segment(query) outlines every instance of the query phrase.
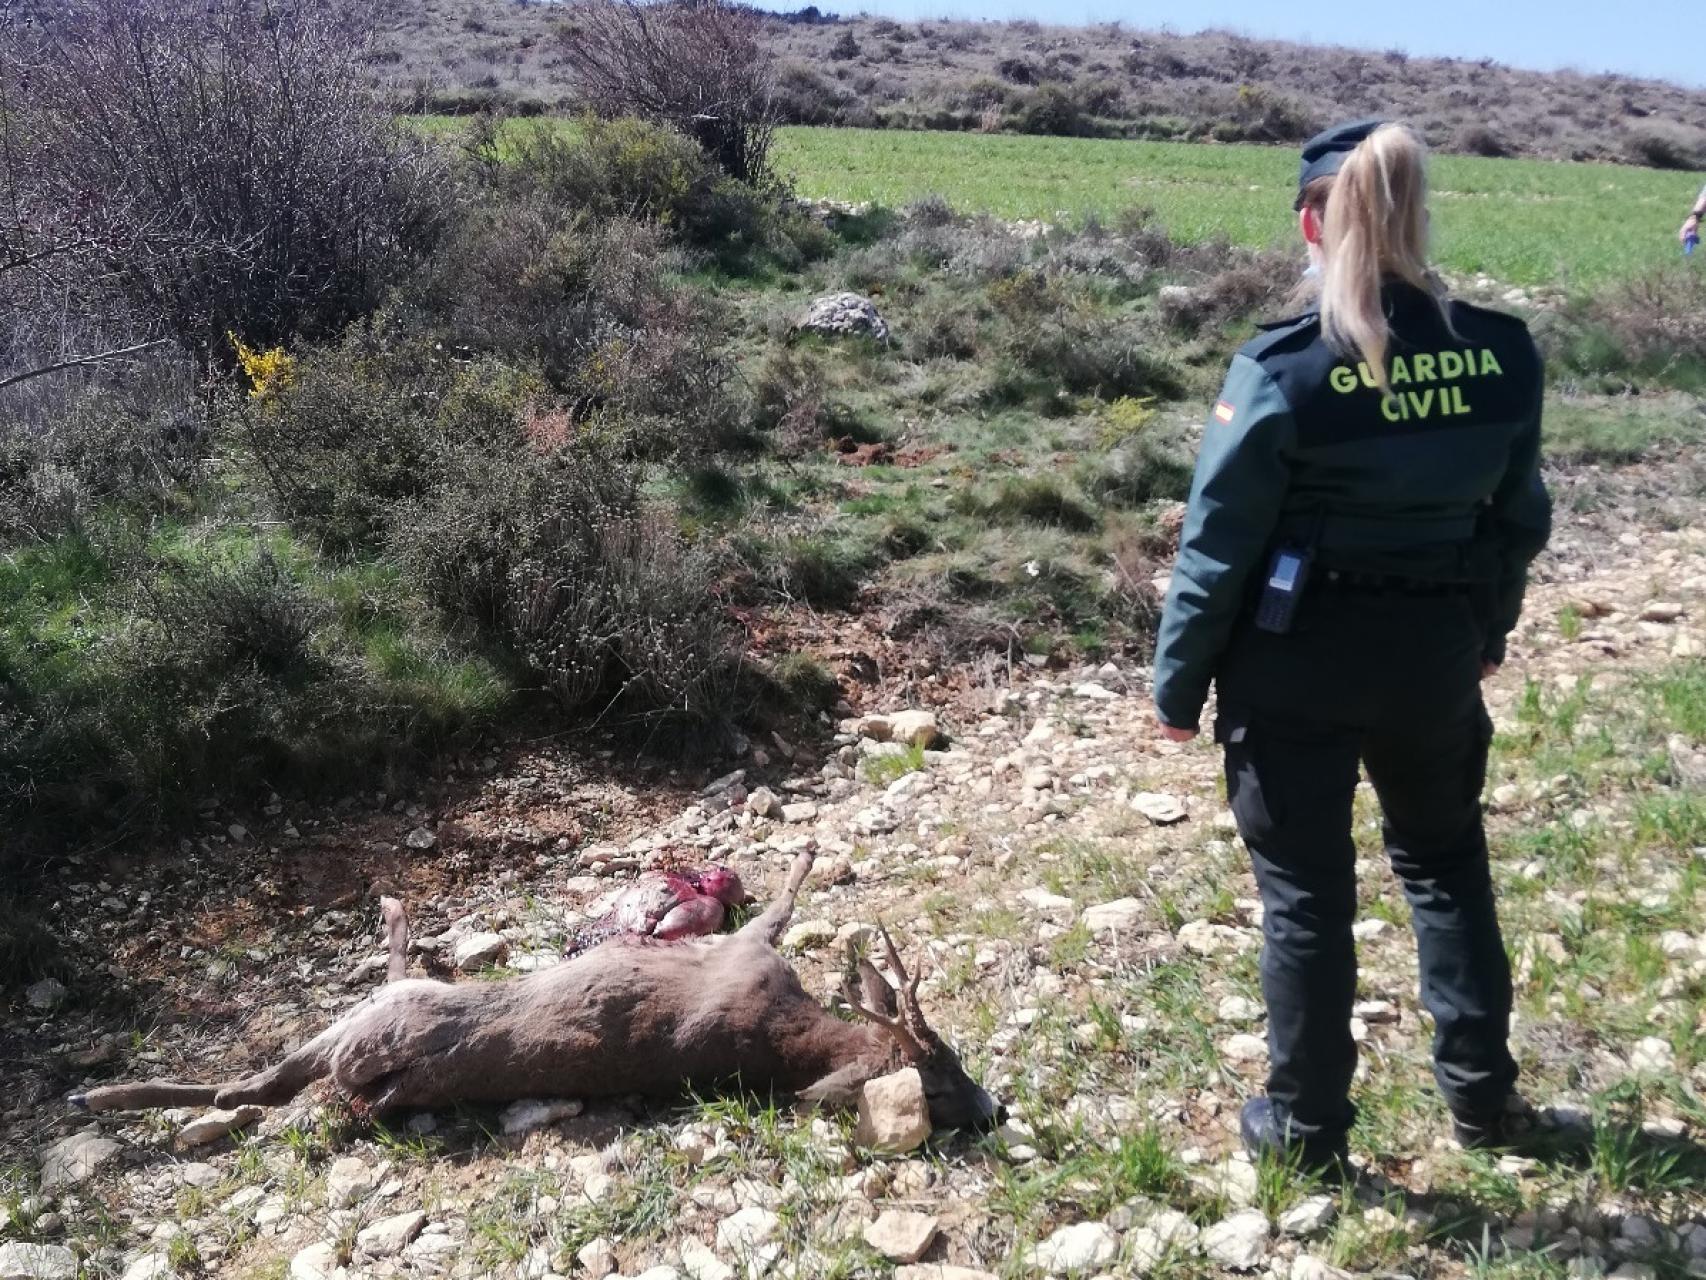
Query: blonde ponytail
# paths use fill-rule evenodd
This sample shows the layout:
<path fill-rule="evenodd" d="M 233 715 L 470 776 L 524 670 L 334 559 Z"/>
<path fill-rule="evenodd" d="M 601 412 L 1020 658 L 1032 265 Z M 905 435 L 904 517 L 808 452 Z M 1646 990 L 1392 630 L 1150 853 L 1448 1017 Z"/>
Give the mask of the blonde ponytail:
<path fill-rule="evenodd" d="M 1433 295 L 1448 326 L 1443 285 L 1427 264 L 1426 151 L 1422 140 L 1407 126 L 1386 124 L 1373 131 L 1346 157 L 1337 175 L 1319 181 L 1326 189 L 1324 206 L 1316 204 L 1323 221 L 1323 250 L 1319 310 L 1326 342 L 1342 357 L 1359 356 L 1384 394 L 1390 394 L 1388 359 L 1391 334 L 1380 291 L 1386 281 L 1402 281 Z"/>

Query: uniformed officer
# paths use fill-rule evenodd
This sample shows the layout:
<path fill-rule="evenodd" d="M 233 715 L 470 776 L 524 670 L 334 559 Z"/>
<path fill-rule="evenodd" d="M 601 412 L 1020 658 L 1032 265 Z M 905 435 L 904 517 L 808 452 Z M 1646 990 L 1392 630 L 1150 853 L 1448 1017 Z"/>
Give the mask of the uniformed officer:
<path fill-rule="evenodd" d="M 1163 732 L 1176 742 L 1194 737 L 1212 679 L 1219 691 L 1215 738 L 1224 748 L 1229 800 L 1252 859 L 1264 906 L 1261 980 L 1270 1020 L 1268 1093 L 1243 1107 L 1242 1138 L 1251 1151 L 1277 1150 L 1313 1166 L 1342 1164 L 1355 1111 L 1348 1099 L 1356 1052 L 1349 1026 L 1355 991 L 1353 798 L 1362 764 L 1382 804 L 1385 847 L 1413 911 L 1423 1001 L 1435 1020 L 1434 1072 L 1464 1145 L 1501 1145 L 1512 1136 L 1517 1068 L 1507 1046 L 1512 981 L 1497 922 L 1480 803 L 1491 730 L 1478 683 L 1499 666 L 1522 603 L 1527 567 L 1549 538 L 1550 504 L 1539 475 L 1542 362 L 1521 320 L 1450 299 L 1426 260 L 1425 148 L 1406 126 L 1369 120 L 1324 131 L 1304 148 L 1297 209 L 1318 292 L 1312 311 L 1267 329 L 1236 356 L 1205 432 L 1156 650 L 1154 695 Z"/>

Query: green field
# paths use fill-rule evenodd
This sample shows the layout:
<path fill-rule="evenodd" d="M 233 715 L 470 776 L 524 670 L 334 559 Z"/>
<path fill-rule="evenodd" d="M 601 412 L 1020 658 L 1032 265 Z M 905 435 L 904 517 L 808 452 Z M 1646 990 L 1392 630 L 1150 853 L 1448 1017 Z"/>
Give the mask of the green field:
<path fill-rule="evenodd" d="M 1218 236 L 1259 248 L 1294 235 L 1291 208 L 1297 161 L 1295 148 L 997 135 L 792 127 L 778 132 L 777 165 L 803 196 L 900 206 L 927 195 L 941 195 L 958 209 L 1014 219 L 1072 220 L 1140 205 L 1152 207 L 1173 237 L 1190 242 Z M 1615 165 L 1439 155 L 1433 162 L 1436 259 L 1451 273 L 1487 273 L 1502 282 L 1524 285 L 1591 286 L 1677 260 L 1676 228 L 1700 185 L 1696 175 Z M 431 116 L 422 123 L 435 132 L 457 128 L 455 119 Z"/>
<path fill-rule="evenodd" d="M 898 205 L 936 193 L 960 209 L 986 211 L 1006 218 L 1057 220 L 1148 204 L 1176 238 L 1191 241 L 1217 236 L 1258 247 L 1293 235 L 1291 206 L 1297 161 L 1293 148 L 814 128 L 783 129 L 777 146 L 779 169 L 793 178 L 801 195 Z M 1620 166 L 1442 156 L 1435 158 L 1433 176 L 1438 261 L 1458 273 L 1486 272 L 1501 281 L 1527 285 L 1589 285 L 1669 262 L 1678 256 L 1676 229 L 1700 181 L 1686 174 Z"/>

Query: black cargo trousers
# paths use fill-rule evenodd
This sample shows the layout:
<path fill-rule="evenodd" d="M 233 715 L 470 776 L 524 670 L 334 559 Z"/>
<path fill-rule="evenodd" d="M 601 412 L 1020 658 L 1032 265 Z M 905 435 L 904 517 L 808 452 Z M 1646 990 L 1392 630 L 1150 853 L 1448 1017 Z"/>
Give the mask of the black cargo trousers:
<path fill-rule="evenodd" d="M 1220 704 L 1215 737 L 1223 746 L 1230 804 L 1252 858 L 1264 908 L 1261 980 L 1269 1016 L 1269 1094 L 1283 1132 L 1307 1146 L 1341 1141 L 1356 1115 L 1348 1096 L 1357 1058 L 1349 1026 L 1358 978 L 1352 929 L 1357 905 L 1352 806 L 1363 764 L 1383 809 L 1385 850 L 1410 904 L 1419 957 L 1421 999 L 1436 1023 L 1433 1050 L 1437 1084 L 1453 1112 L 1466 1117 L 1497 1115 L 1517 1080 L 1507 1043 L 1512 1000 L 1511 973 L 1497 921 L 1480 801 L 1492 728 L 1480 695 L 1483 631 L 1468 594 L 1359 589 L 1328 582 L 1324 575 L 1302 601 L 1292 632 L 1275 636 L 1242 623 L 1216 675 Z"/>

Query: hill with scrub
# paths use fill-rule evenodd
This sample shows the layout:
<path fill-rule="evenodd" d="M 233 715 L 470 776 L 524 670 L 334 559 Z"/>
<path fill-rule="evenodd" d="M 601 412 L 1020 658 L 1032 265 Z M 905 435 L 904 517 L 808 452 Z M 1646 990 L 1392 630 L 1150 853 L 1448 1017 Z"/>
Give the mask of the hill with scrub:
<path fill-rule="evenodd" d="M 814 8 L 765 17 L 766 38 L 780 62 L 779 100 L 789 123 L 1211 141 L 1289 142 L 1305 138 L 1332 120 L 1382 113 L 1413 121 L 1436 149 L 1480 155 L 1609 160 L 1666 168 L 1706 167 L 1706 91 L 1620 74 L 1530 71 L 1481 60 L 1413 57 L 1398 49 L 1376 50 L 1254 39 L 1221 30 L 1184 34 L 1117 23 L 1075 27 L 1022 22 L 920 21 L 830 16 Z M 574 109 L 576 92 L 562 50 L 563 33 L 574 24 L 572 6 L 531 0 L 368 0 L 380 31 L 374 59 L 414 106 L 462 111 L 499 103 L 524 109 Z"/>

